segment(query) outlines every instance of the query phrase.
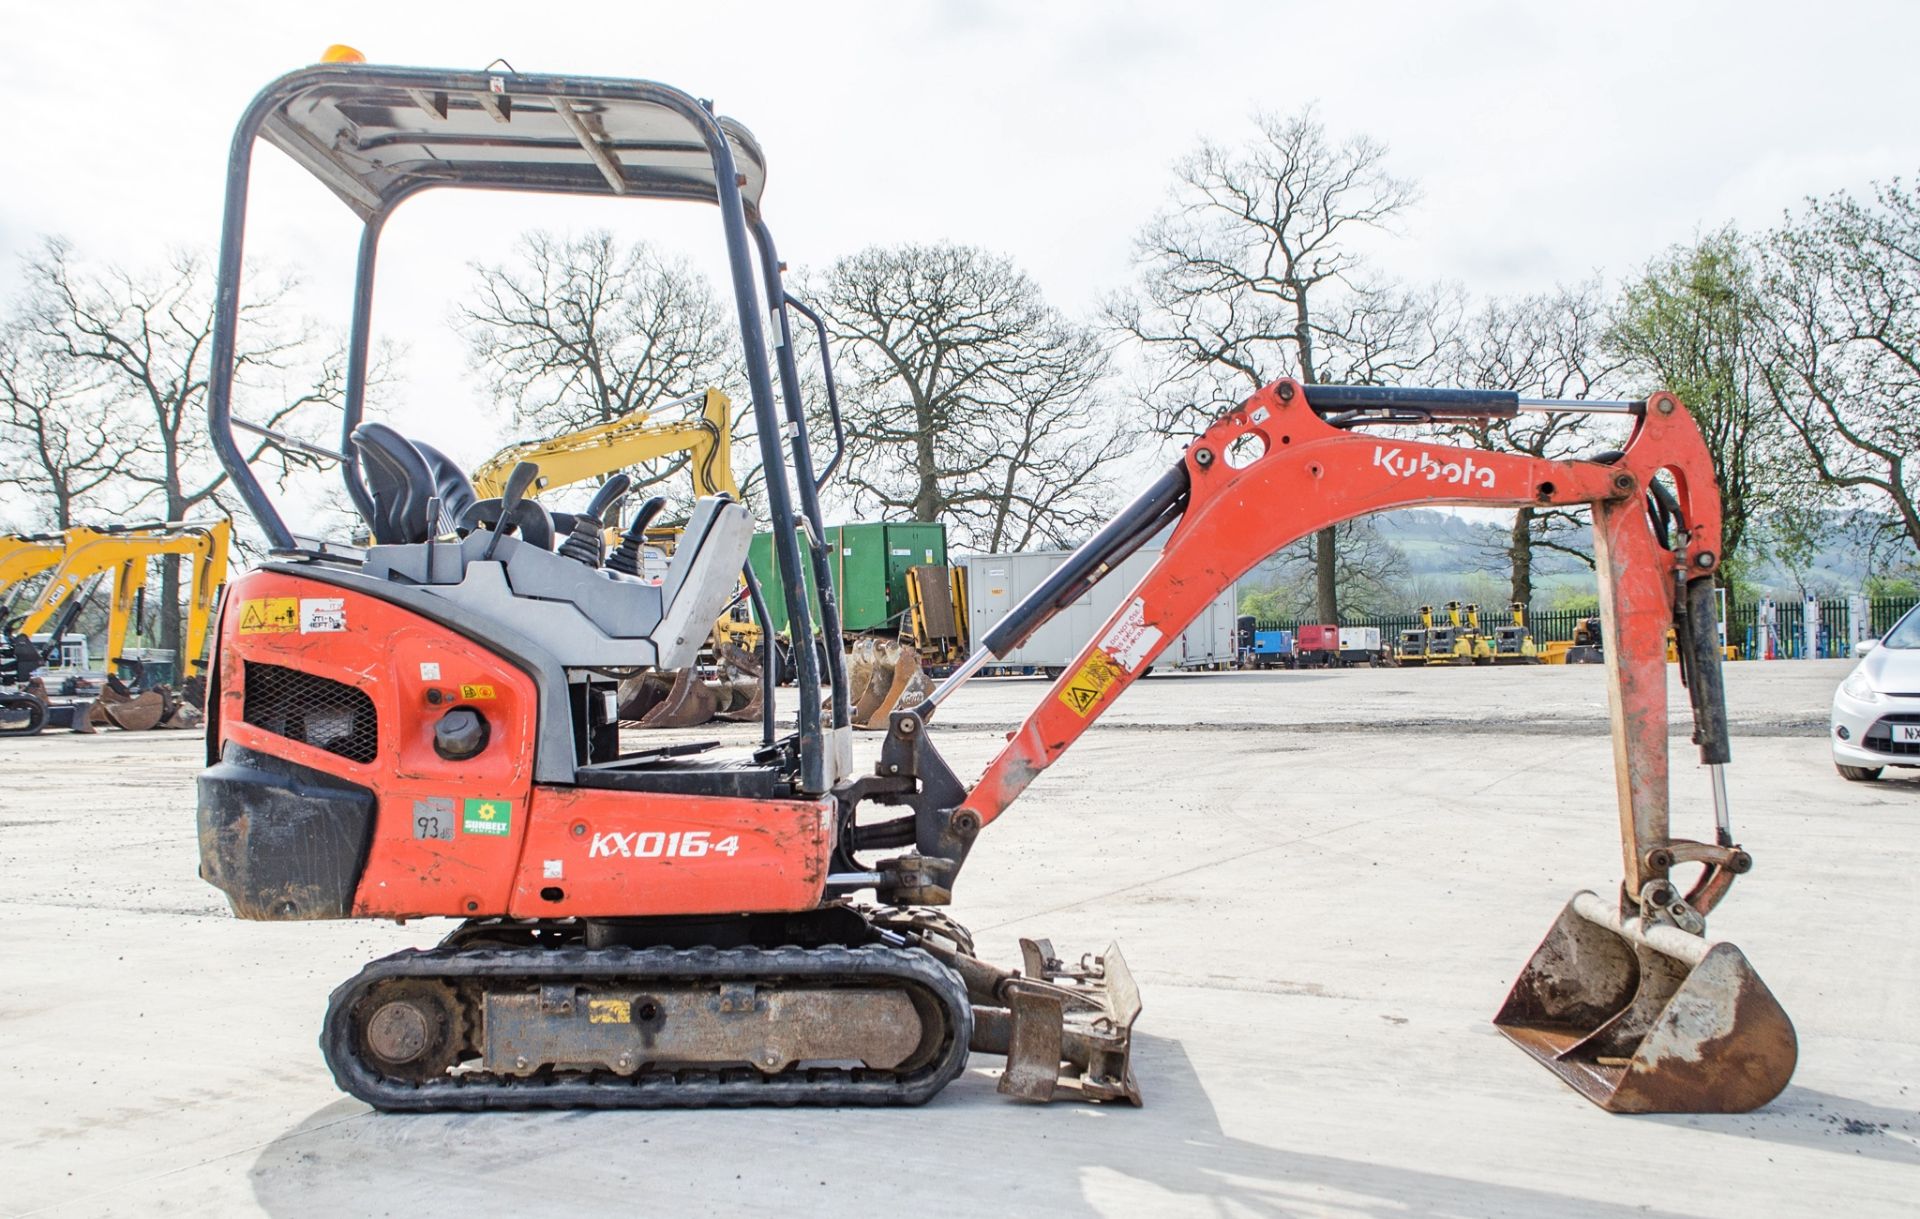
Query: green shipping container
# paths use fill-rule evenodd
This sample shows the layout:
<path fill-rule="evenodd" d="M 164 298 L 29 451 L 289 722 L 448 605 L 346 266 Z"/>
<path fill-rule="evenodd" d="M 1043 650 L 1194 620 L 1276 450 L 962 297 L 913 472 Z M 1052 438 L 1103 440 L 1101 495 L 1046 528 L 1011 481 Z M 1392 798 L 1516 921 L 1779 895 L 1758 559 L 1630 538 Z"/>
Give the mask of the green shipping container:
<path fill-rule="evenodd" d="M 922 522 L 852 524 L 827 528 L 828 559 L 846 632 L 856 632 L 895 628 L 909 606 L 906 584 L 907 570 L 914 566 L 947 564 L 945 525 Z M 756 535 L 750 546 L 750 562 L 768 603 L 774 632 L 788 634 L 788 617 L 773 552 L 771 532 Z M 818 591 L 809 562 L 805 573 L 811 614 L 817 630 L 819 620 Z"/>

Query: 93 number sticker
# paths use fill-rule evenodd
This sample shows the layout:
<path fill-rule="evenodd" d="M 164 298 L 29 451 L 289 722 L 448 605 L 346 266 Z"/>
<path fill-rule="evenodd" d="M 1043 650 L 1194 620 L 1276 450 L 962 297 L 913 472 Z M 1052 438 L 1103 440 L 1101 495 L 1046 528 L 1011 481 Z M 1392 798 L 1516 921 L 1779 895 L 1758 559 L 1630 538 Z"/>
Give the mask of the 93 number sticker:
<path fill-rule="evenodd" d="M 711 854 L 732 857 L 739 851 L 738 835 L 731 835 L 715 840 L 709 830 L 666 833 L 655 831 L 595 833 L 588 852 L 588 857 L 657 858 L 702 858 Z"/>

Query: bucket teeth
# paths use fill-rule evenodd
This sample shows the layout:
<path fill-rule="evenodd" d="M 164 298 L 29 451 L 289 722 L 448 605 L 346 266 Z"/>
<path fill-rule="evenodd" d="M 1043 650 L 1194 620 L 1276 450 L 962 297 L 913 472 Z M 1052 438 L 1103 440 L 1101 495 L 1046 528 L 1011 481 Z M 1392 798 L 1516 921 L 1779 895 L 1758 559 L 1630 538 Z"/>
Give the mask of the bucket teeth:
<path fill-rule="evenodd" d="M 1570 900 L 1523 970 L 1494 1022 L 1510 1040 L 1593 1102 L 1613 1112 L 1744 1113 L 1768 1103 L 1787 1085 L 1797 1060 L 1797 1039 L 1790 1019 L 1737 947 L 1639 918 L 1626 918 L 1589 891 Z"/>

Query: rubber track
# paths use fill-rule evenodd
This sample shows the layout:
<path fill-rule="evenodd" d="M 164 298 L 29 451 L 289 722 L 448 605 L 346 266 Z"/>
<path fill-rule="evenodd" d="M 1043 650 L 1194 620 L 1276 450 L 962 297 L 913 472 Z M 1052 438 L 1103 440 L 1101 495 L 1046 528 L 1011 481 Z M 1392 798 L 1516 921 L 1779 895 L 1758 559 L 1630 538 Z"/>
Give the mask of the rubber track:
<path fill-rule="evenodd" d="M 340 1089 L 380 1110 L 416 1112 L 576 1108 L 662 1108 L 823 1105 L 915 1105 L 930 1099 L 965 1068 L 974 1015 L 961 979 L 949 968 L 923 951 L 879 946 L 866 947 L 695 949 L 644 948 L 408 949 L 373 962 L 332 993 L 319 1045 Z M 605 1071 L 514 1078 L 472 1073 L 419 1083 L 386 1078 L 356 1054 L 350 1014 L 357 999 L 379 980 L 410 977 L 462 982 L 596 982 L 624 986 L 679 982 L 899 980 L 926 992 L 948 1015 L 948 1037 L 933 1062 L 905 1075 L 866 1069 L 795 1068 L 771 1077 L 752 1069 L 656 1071 L 627 1076 Z"/>

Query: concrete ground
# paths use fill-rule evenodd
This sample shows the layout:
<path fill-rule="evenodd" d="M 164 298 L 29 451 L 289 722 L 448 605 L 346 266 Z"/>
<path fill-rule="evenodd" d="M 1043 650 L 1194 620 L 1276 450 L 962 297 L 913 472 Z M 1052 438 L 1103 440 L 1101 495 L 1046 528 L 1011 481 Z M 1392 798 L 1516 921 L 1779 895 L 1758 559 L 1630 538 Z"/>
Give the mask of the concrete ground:
<path fill-rule="evenodd" d="M 1736 832 L 1758 861 L 1713 920 L 1716 935 L 1739 942 L 1798 1025 L 1802 1054 L 1793 1085 L 1762 1112 L 1732 1117 L 1619 1117 L 1594 1108 L 1507 1044 L 1488 1023 L 1517 970 L 1574 889 L 1613 887 L 1619 866 L 1601 671 L 1593 667 L 1155 676 L 1135 690 L 979 842 L 954 907 L 989 955 L 1017 961 L 1016 936 L 1041 933 L 1073 953 L 1121 942 L 1146 997 L 1135 1058 L 1146 1107 L 1024 1106 L 999 1098 L 988 1058 L 922 1110 L 379 1116 L 336 1092 L 314 1044 L 327 992 L 372 956 L 439 937 L 441 924 L 242 924 L 195 875 L 195 736 L 155 733 L 0 742 L 0 899 L 9 933 L 0 944 L 0 1214 L 470 1215 L 491 1213 L 1177 1215 L 1913 1215 L 1920 1186 L 1920 774 L 1857 785 L 1835 775 L 1823 741 L 1826 702 L 1846 662 L 1731 665 Z M 941 743 L 963 777 L 975 773 L 1045 683 L 1013 679 L 975 683 L 943 710 Z M 1709 835 L 1706 779 L 1676 738 L 1676 832 Z"/>

